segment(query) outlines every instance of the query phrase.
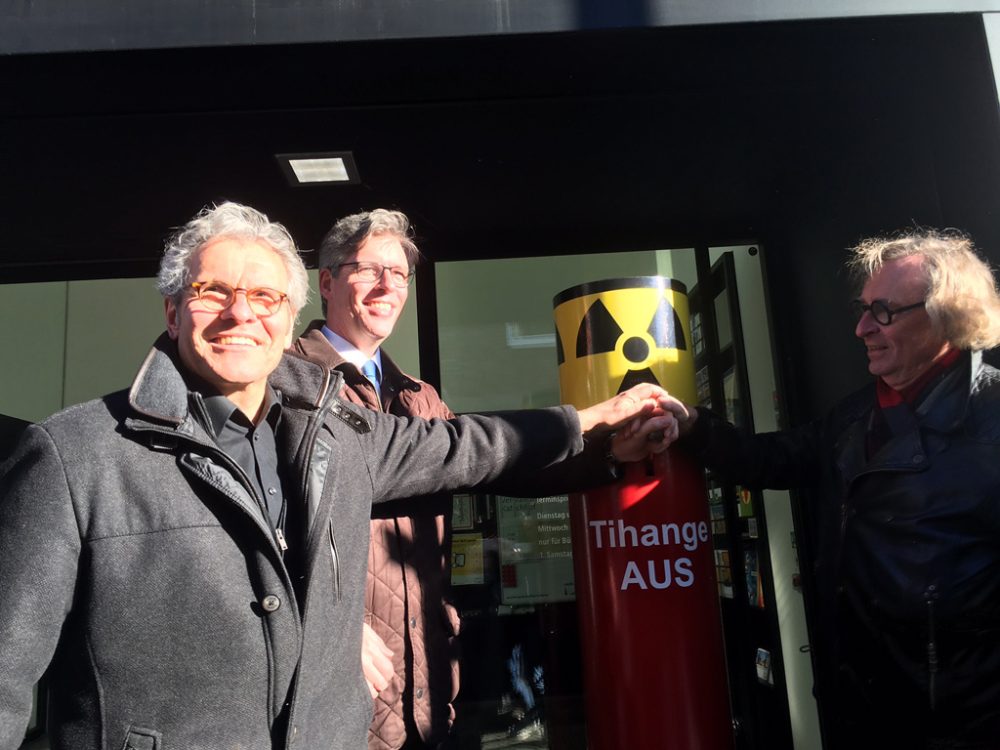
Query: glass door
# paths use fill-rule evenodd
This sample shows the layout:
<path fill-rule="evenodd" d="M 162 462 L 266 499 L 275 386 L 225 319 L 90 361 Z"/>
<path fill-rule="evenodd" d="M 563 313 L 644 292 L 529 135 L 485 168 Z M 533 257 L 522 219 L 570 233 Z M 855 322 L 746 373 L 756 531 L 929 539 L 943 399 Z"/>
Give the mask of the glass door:
<path fill-rule="evenodd" d="M 446 402 L 457 412 L 543 407 L 560 402 L 552 305 L 554 295 L 577 284 L 627 276 L 663 275 L 682 281 L 697 299 L 703 289 L 715 288 L 713 315 L 700 315 L 704 393 L 716 392 L 713 406 L 724 409 L 727 400 L 737 419 L 746 423 L 759 399 L 748 382 L 744 341 L 757 348 L 769 335 L 759 256 L 743 248 L 665 250 L 439 263 L 420 272 L 433 272 L 435 331 L 439 371 L 429 368 L 422 339 L 423 376 L 438 380 Z M 453 518 L 452 581 L 454 599 L 462 617 L 462 676 L 451 748 L 551 747 L 575 750 L 586 747 L 586 719 L 566 496 L 525 499 L 483 494 L 456 497 Z M 796 727 L 811 722 L 790 716 L 785 687 L 806 692 L 792 703 L 796 712 L 811 705 L 811 679 L 787 682 L 781 676 L 783 642 L 777 631 L 784 603 L 768 593 L 759 620 L 767 636 L 753 636 L 754 616 L 724 616 L 727 631 L 741 631 L 748 642 L 764 644 L 770 671 L 761 688 L 778 710 L 734 699 L 741 711 L 768 713 L 764 723 L 775 731 L 744 731 L 751 748 L 793 747 L 819 747 Z M 743 647 L 728 646 L 731 686 L 753 697 L 758 683 L 747 689 L 745 674 L 756 675 L 756 648 L 747 674 Z M 770 557 L 761 499 L 755 539 L 743 545 L 757 553 L 758 576 L 768 578 Z M 736 295 L 736 283 L 743 284 L 748 262 L 757 270 L 746 301 Z M 730 588 L 737 568 L 745 580 L 748 563 L 735 567 L 736 549 L 728 550 Z M 771 375 L 764 385 L 774 407 L 773 365 L 769 348 L 764 358 Z M 795 649 L 806 642 L 803 634 L 789 637 Z M 749 359 L 758 365 L 762 355 L 755 350 Z M 788 547 L 790 535 L 777 540 Z M 715 339 L 709 357 L 708 337 Z"/>
<path fill-rule="evenodd" d="M 452 579 L 454 598 L 462 616 L 462 686 L 457 703 L 454 748 L 585 748 L 586 739 L 579 629 L 577 619 L 567 496 L 528 499 L 491 495 L 456 497 L 453 531 Z M 666 275 L 694 283 L 695 263 L 692 249 L 443 263 L 434 265 L 442 396 L 456 412 L 550 406 L 560 402 L 552 300 L 557 293 L 582 282 L 627 276 Z"/>

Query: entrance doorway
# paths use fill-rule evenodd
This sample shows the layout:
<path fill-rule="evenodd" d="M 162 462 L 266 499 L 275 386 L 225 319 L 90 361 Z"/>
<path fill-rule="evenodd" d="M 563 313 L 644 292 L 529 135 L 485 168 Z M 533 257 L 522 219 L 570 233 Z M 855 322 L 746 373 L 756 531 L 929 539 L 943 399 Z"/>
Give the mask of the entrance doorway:
<path fill-rule="evenodd" d="M 440 382 L 443 396 L 455 412 L 543 407 L 560 403 L 552 304 L 553 297 L 568 287 L 605 278 L 660 275 L 680 280 L 691 290 L 692 324 L 700 338 L 699 376 L 705 403 L 721 411 L 739 410 L 741 425 L 760 430 L 776 428 L 778 405 L 759 245 L 743 246 L 439 263 L 434 266 Z M 462 683 L 452 746 L 460 748 L 542 747 L 579 749 L 586 746 L 586 720 L 566 497 L 521 499 L 489 495 L 456 497 L 453 521 L 452 590 L 462 617 Z M 801 597 L 796 593 L 791 512 L 786 493 L 765 493 L 748 512 L 737 489 L 713 485 L 712 498 L 718 507 L 715 542 L 737 748 L 820 748 L 815 706 L 811 694 L 811 674 Z"/>

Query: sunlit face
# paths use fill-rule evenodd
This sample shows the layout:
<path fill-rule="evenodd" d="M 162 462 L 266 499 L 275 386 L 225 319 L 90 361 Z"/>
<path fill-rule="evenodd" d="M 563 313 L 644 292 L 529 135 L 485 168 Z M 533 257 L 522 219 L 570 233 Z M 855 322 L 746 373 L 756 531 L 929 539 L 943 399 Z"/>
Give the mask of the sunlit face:
<path fill-rule="evenodd" d="M 950 347 L 946 340 L 934 330 L 927 312 L 921 307 L 894 315 L 889 325 L 882 325 L 875 321 L 870 312 L 865 312 L 857 323 L 855 334 L 864 341 L 868 356 L 870 373 L 880 377 L 891 387 L 900 391 L 925 373 Z M 867 281 L 859 298 L 868 305 L 874 300 L 884 300 L 892 310 L 925 300 L 927 289 L 922 256 L 911 256 L 888 262 Z"/>
<path fill-rule="evenodd" d="M 392 332 L 407 299 L 409 289 L 394 287 L 385 272 L 378 281 L 364 282 L 357 279 L 351 266 L 340 268 L 335 277 L 329 269 L 322 269 L 320 276 L 320 293 L 327 303 L 326 324 L 333 331 L 370 356 Z M 409 267 L 406 254 L 397 236 L 387 234 L 369 236 L 351 262 L 372 262 L 405 270 Z"/>
<path fill-rule="evenodd" d="M 277 366 L 284 350 L 291 344 L 294 313 L 287 300 L 271 316 L 259 317 L 248 306 L 245 294 L 237 293 L 233 305 L 221 312 L 207 310 L 196 297 L 186 294 L 177 305 L 170 299 L 166 300 L 167 329 L 170 336 L 177 341 L 181 360 L 185 366 L 239 406 L 251 419 L 255 418 L 263 401 L 268 376 Z M 219 238 L 207 244 L 193 256 L 190 274 L 191 281 L 220 281 L 239 289 L 268 287 L 287 294 L 289 286 L 289 277 L 282 258 L 264 242 L 232 238 Z"/>

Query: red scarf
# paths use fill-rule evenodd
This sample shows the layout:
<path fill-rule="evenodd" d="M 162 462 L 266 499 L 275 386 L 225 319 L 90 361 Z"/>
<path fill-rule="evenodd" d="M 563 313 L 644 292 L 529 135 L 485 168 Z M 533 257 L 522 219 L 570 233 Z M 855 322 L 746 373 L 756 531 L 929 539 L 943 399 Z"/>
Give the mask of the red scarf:
<path fill-rule="evenodd" d="M 912 406 L 918 399 L 927 385 L 954 365 L 962 354 L 960 349 L 951 349 L 912 383 L 900 390 L 893 389 L 880 376 L 877 380 L 877 397 L 879 406 L 884 409 L 905 403 Z"/>

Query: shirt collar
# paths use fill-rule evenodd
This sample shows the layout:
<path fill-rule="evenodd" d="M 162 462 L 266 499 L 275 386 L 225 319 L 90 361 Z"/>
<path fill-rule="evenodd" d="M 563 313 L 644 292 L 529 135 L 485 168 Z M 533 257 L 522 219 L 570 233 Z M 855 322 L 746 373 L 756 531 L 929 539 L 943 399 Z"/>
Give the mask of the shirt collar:
<path fill-rule="evenodd" d="M 215 393 L 204 393 L 202 397 L 208 421 L 207 427 L 215 438 L 219 437 L 226 423 L 231 420 L 236 423 L 248 428 L 253 426 L 249 419 L 243 414 L 233 402 L 223 395 Z M 280 394 L 268 385 L 265 393 L 264 410 L 264 419 L 270 423 L 271 427 L 275 428 L 281 411 Z"/>
<path fill-rule="evenodd" d="M 906 403 L 913 407 L 926 392 L 930 391 L 930 385 L 934 384 L 958 362 L 962 351 L 954 347 L 937 361 L 924 373 L 912 383 L 900 390 L 893 389 L 881 378 L 877 378 L 877 396 L 880 407 L 886 408 Z"/>
<path fill-rule="evenodd" d="M 325 325 L 323 325 L 320 330 L 341 357 L 345 360 L 353 364 L 360 370 L 364 363 L 370 359 L 374 361 L 380 373 L 384 373 L 381 356 L 381 352 L 380 348 L 376 349 L 373 356 L 369 357 L 348 341 Z"/>

